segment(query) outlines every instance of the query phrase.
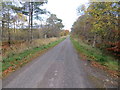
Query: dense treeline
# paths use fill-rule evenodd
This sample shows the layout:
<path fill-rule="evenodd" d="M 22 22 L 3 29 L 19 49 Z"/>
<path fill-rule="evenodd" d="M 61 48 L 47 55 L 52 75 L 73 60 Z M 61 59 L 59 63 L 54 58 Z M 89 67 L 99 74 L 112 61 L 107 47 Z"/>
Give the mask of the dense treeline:
<path fill-rule="evenodd" d="M 2 9 L 1 11 L 2 15 L 1 26 L 0 28 L 2 28 L 2 41 L 8 42 L 9 46 L 11 45 L 12 41 L 21 40 L 27 41 L 31 43 L 33 39 L 45 38 L 54 37 L 59 37 L 61 32 L 62 32 L 62 28 L 65 26 L 62 24 L 62 20 L 58 18 L 57 17 L 55 14 L 51 14 L 50 12 L 45 9 L 41 8 L 44 4 L 47 4 L 47 1 L 45 0 L 42 1 L 44 2 L 19 2 L 20 4 L 18 5 L 14 2 L 1 2 L 2 4 Z"/>
<path fill-rule="evenodd" d="M 52 14 L 43 7 L 41 7 L 45 4 L 47 4 L 47 0 L 42 0 L 42 2 L 22 2 L 22 0 L 14 0 L 14 2 L 2 2 L 1 1 L 0 6 L 2 5 L 1 14 L 2 17 L 0 21 L 0 29 L 2 33 L 0 33 L 0 39 L 2 39 L 2 43 L 1 40 L 2 46 L 0 46 L 2 53 L 0 51 L 0 55 L 2 55 L 2 61 L 1 63 L 0 61 L 0 66 L 2 62 L 2 70 L 3 77 L 10 73 L 14 71 L 19 67 L 20 67 L 29 62 L 36 57 L 47 50 L 49 48 L 53 47 L 65 39 L 65 37 L 68 33 L 63 30 L 64 25 L 62 24 L 62 20 L 58 18 L 55 14 Z M 18 1 L 19 3 L 19 4 L 17 3 Z"/>
<path fill-rule="evenodd" d="M 119 3 L 109 2 L 92 2 L 88 4 L 90 5 L 86 7 L 83 5 L 81 5 L 78 9 L 78 11 L 80 15 L 76 22 L 73 25 L 72 30 L 72 34 L 75 35 L 76 35 L 84 41 L 93 46 L 93 47 L 97 47 L 103 50 L 108 51 L 119 57 L 120 57 L 120 31 L 118 27 L 119 26 L 118 19 L 119 8 Z"/>

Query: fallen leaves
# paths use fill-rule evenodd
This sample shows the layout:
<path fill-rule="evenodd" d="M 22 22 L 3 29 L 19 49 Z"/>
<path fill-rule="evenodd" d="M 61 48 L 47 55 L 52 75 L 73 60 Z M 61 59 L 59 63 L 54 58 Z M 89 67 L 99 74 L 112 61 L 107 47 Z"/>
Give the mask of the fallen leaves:
<path fill-rule="evenodd" d="M 5 76 L 9 73 L 15 71 L 15 67 L 14 69 L 12 66 L 10 67 L 3 72 L 2 71 L 2 76 Z"/>
<path fill-rule="evenodd" d="M 85 54 L 81 53 L 79 54 L 83 61 L 84 60 L 88 60 L 86 59 L 87 57 Z"/>
<path fill-rule="evenodd" d="M 93 66 L 97 68 L 101 69 L 107 72 L 107 74 L 108 72 L 110 76 L 118 78 L 120 74 L 120 72 L 115 70 L 111 70 L 107 68 L 109 67 L 99 64 L 101 63 L 94 61 L 91 61 L 94 60 L 96 58 L 94 57 L 89 57 L 82 53 L 79 54 L 81 58 L 81 60 L 87 60 L 87 58 L 91 58 L 93 60 L 91 60 L 90 64 L 92 65 L 90 66 Z"/>
<path fill-rule="evenodd" d="M 91 61 L 91 65 L 97 68 L 99 68 L 107 72 L 113 77 L 117 77 L 118 79 L 119 75 L 119 72 L 117 71 L 108 69 L 106 66 L 102 65 L 99 63 L 95 61 Z"/>

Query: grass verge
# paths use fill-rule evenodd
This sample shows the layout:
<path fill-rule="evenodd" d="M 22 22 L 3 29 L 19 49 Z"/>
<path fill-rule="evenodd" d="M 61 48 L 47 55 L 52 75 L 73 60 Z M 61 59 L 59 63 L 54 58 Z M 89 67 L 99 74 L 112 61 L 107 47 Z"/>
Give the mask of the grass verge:
<path fill-rule="evenodd" d="M 80 54 L 84 55 L 87 60 L 99 62 L 100 64 L 107 67 L 108 69 L 118 71 L 118 61 L 113 58 L 113 57 L 103 54 L 102 51 L 96 48 L 91 47 L 91 46 L 86 44 L 81 41 L 78 42 L 78 40 L 76 40 L 71 37 L 71 40 L 73 44 L 76 49 Z"/>
<path fill-rule="evenodd" d="M 58 40 L 50 43 L 49 44 L 38 47 L 33 48 L 29 50 L 26 50 L 18 54 L 14 54 L 6 58 L 3 58 L 2 63 L 2 71 L 3 73 L 2 74 L 4 78 L 8 73 L 15 71 L 17 68 L 22 66 L 27 63 L 32 59 L 35 57 L 38 57 L 36 56 L 40 55 L 41 52 L 48 49 L 53 47 L 58 44 L 64 40 L 66 39 L 64 38 L 62 38 Z"/>

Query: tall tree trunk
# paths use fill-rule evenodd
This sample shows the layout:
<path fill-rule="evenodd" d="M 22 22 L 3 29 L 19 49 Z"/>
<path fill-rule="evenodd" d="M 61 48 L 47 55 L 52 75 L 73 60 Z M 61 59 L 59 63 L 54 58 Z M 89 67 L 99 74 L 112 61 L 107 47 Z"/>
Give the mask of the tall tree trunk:
<path fill-rule="evenodd" d="M 95 33 L 94 37 L 92 47 L 95 47 L 96 43 L 96 41 L 97 35 Z"/>
<path fill-rule="evenodd" d="M 10 47 L 11 43 L 11 35 L 9 27 L 10 17 L 9 12 L 9 8 L 8 10 L 8 22 L 7 20 L 8 28 L 8 44 Z"/>
<path fill-rule="evenodd" d="M 0 36 L 1 40 L 4 38 L 4 32 L 3 34 L 4 30 L 4 20 L 2 20 L 2 25 L 1 34 L 1 38 Z"/>
<path fill-rule="evenodd" d="M 30 5 L 30 1 L 29 4 L 29 23 L 28 36 L 28 42 L 30 42 L 30 32 L 31 26 L 30 28 L 31 21 L 30 18 L 31 18 L 30 14 L 31 16 L 30 12 L 31 14 L 30 10 L 31 12 Z"/>
<path fill-rule="evenodd" d="M 15 23 L 16 24 L 14 21 L 14 33 L 16 33 Z"/>
<path fill-rule="evenodd" d="M 41 22 L 40 27 L 42 31 L 42 20 L 40 20 Z M 39 39 L 41 37 L 40 30 L 39 28 Z"/>
<path fill-rule="evenodd" d="M 14 34 L 16 34 L 16 30 L 15 25 L 17 23 L 13 22 L 14 26 Z M 17 37 L 16 36 L 12 37 L 15 39 L 13 40 L 17 40 Z"/>
<path fill-rule="evenodd" d="M 32 31 L 33 27 L 33 2 L 31 2 L 31 12 L 30 10 L 31 14 L 30 12 L 31 16 L 30 14 L 31 18 L 31 41 L 32 43 L 33 35 L 33 29 Z"/>
<path fill-rule="evenodd" d="M 5 18 L 5 14 L 3 14 L 2 22 L 2 26 L 1 37 L 2 40 L 6 37 L 4 33 L 5 31 L 4 32 L 5 28 L 5 24 L 6 22 Z"/>

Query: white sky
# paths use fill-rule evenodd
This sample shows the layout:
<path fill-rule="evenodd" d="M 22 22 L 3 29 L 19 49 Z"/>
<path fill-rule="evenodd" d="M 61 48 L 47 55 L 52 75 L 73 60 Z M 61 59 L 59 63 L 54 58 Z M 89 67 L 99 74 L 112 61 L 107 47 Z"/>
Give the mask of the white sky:
<path fill-rule="evenodd" d="M 63 20 L 63 24 L 65 25 L 64 29 L 66 29 L 70 30 L 70 29 L 72 26 L 74 22 L 77 18 L 78 16 L 77 15 L 77 11 L 76 10 L 78 7 L 79 6 L 82 4 L 84 4 L 88 2 L 88 0 L 48 0 L 48 3 L 46 4 L 47 10 L 54 14 L 56 14 L 58 18 L 62 19 Z"/>
<path fill-rule="evenodd" d="M 90 1 L 88 0 L 48 0 L 48 3 L 43 5 L 42 7 L 45 8 L 53 14 L 56 14 L 58 18 L 62 19 L 64 26 L 65 26 L 64 29 L 70 30 L 73 24 L 76 20 L 78 18 L 77 11 L 76 9 L 82 4 L 86 4 Z M 34 22 L 39 22 L 41 21 L 34 20 Z"/>

